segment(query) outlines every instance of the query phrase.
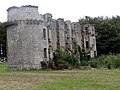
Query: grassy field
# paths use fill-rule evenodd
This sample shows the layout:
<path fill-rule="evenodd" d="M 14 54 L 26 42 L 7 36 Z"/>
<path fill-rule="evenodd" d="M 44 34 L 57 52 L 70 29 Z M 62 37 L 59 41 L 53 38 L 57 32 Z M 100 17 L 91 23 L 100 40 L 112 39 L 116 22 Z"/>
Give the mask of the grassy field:
<path fill-rule="evenodd" d="M 120 90 L 120 70 L 83 70 L 72 70 L 54 71 L 45 71 L 41 70 L 37 71 L 11 71 L 7 70 L 7 64 L 0 64 L 0 90 Z"/>

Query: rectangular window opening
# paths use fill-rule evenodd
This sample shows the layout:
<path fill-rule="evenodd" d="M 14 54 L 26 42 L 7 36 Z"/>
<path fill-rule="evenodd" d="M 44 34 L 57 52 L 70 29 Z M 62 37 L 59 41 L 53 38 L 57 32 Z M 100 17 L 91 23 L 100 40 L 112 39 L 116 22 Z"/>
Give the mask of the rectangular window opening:
<path fill-rule="evenodd" d="M 46 39 L 46 29 L 43 29 L 43 38 Z"/>
<path fill-rule="evenodd" d="M 47 48 L 44 48 L 44 58 L 47 58 Z"/>
<path fill-rule="evenodd" d="M 86 41 L 86 46 L 87 50 L 89 47 L 89 43 L 90 42 Z"/>

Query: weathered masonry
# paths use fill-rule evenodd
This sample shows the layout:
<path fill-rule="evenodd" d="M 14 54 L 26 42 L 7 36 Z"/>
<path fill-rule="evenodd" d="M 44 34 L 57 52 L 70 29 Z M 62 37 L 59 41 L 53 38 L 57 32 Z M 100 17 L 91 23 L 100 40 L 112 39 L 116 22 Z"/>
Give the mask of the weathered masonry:
<path fill-rule="evenodd" d="M 39 14 L 37 6 L 25 5 L 27 6 L 15 7 L 15 6 L 8 8 L 7 12 L 8 12 L 7 32 L 8 52 L 8 60 L 9 68 L 12 69 L 22 69 L 37 68 L 41 68 L 41 61 L 47 61 L 53 58 L 53 53 L 58 47 L 61 48 L 67 48 L 67 49 L 72 51 L 73 46 L 72 45 L 73 40 L 76 40 L 78 45 L 83 49 L 85 50 L 87 54 L 91 57 L 95 57 L 97 55 L 96 46 L 95 30 L 93 25 L 88 24 L 82 25 L 78 22 L 64 21 L 64 19 L 60 18 L 56 20 L 54 19 L 52 19 L 52 15 L 49 13 L 47 13 L 43 15 Z"/>

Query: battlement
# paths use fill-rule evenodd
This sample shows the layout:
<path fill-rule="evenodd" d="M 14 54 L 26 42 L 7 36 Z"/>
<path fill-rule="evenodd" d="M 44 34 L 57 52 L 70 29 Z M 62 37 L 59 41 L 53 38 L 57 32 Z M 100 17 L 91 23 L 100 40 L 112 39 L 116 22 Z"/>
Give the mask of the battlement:
<path fill-rule="evenodd" d="M 9 11 L 13 9 L 18 9 L 20 7 L 14 6 L 10 7 L 6 10 Z"/>
<path fill-rule="evenodd" d="M 25 5 L 20 7 L 14 6 L 10 7 L 6 10 L 9 11 L 14 9 L 18 9 L 22 7 L 26 7 L 33 8 L 37 8 L 38 10 L 38 6 L 29 5 Z"/>
<path fill-rule="evenodd" d="M 32 19 L 43 20 L 43 16 L 40 15 L 38 11 L 38 6 L 26 5 L 19 7 L 14 6 L 7 9 L 8 15 L 8 21 L 21 20 Z"/>
<path fill-rule="evenodd" d="M 29 7 L 34 8 L 38 8 L 38 6 L 28 5 L 24 5 L 20 7 Z"/>

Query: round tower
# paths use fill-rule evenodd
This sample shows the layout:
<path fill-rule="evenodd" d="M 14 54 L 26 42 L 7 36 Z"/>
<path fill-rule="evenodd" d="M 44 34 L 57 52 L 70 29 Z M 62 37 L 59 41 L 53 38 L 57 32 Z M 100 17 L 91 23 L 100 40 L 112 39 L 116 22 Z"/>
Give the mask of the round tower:
<path fill-rule="evenodd" d="M 21 20 L 32 19 L 43 20 L 42 15 L 39 14 L 38 10 L 38 6 L 25 5 L 25 6 L 18 7 L 14 6 L 7 9 L 8 15 L 8 21 Z"/>
<path fill-rule="evenodd" d="M 25 5 L 27 6 L 15 7 L 15 6 L 8 8 L 7 12 L 8 12 L 7 32 L 8 52 L 8 60 L 9 68 L 12 69 L 24 69 L 37 68 L 41 68 L 41 62 L 43 61 L 47 61 L 48 59 L 48 39 L 47 28 L 43 19 L 42 15 L 40 15 L 38 11 L 38 7 L 37 6 Z"/>

